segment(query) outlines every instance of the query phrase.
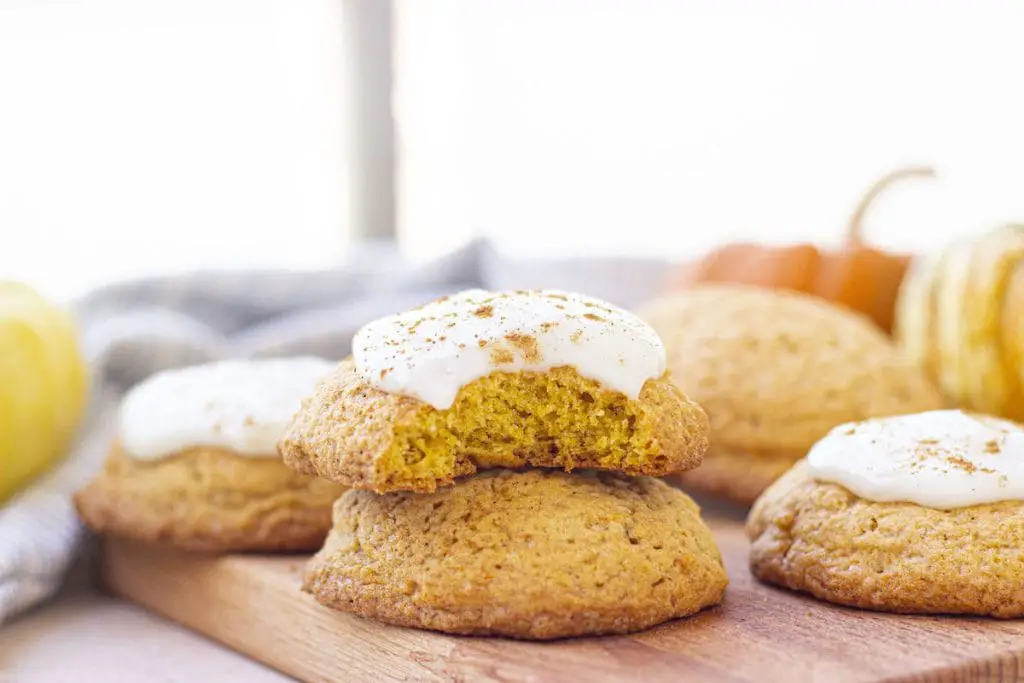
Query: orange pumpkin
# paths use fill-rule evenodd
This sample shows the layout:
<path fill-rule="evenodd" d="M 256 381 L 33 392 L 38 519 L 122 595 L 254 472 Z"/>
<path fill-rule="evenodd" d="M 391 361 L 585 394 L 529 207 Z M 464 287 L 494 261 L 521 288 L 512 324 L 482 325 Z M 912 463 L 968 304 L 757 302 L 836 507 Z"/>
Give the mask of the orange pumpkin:
<path fill-rule="evenodd" d="M 933 169 L 925 167 L 906 167 L 887 174 L 868 189 L 851 217 L 843 243 L 836 251 L 823 250 L 812 244 L 773 246 L 750 243 L 737 243 L 725 245 L 711 252 L 698 262 L 685 265 L 670 282 L 670 289 L 681 289 L 707 282 L 744 284 L 805 292 L 848 307 L 867 315 L 887 332 L 891 332 L 897 295 L 911 257 L 903 254 L 894 254 L 870 246 L 863 238 L 862 225 L 864 216 L 876 198 L 896 181 L 913 177 L 934 177 Z"/>

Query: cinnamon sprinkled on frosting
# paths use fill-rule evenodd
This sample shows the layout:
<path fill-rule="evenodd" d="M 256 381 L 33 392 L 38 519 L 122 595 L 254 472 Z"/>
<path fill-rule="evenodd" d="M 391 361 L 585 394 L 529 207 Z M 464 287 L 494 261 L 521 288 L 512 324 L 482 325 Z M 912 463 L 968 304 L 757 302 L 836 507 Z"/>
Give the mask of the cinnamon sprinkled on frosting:
<path fill-rule="evenodd" d="M 509 364 L 514 362 L 515 358 L 514 354 L 506 348 L 502 347 L 495 347 L 491 349 L 490 354 L 491 364 L 498 365 Z"/>
<path fill-rule="evenodd" d="M 960 456 L 947 456 L 946 461 L 953 466 L 961 469 L 969 474 L 973 474 L 978 468 L 970 461 Z"/>
<path fill-rule="evenodd" d="M 505 335 L 505 339 L 522 354 L 524 360 L 528 363 L 533 364 L 540 363 L 543 359 L 536 337 L 517 332 L 513 332 Z"/>
<path fill-rule="evenodd" d="M 384 391 L 416 397 L 438 408 L 448 408 L 463 385 L 495 371 L 545 371 L 558 366 L 573 366 L 580 374 L 636 399 L 645 381 L 659 377 L 665 372 L 665 347 L 652 328 L 632 314 L 603 301 L 571 293 L 547 290 L 520 290 L 501 292 L 471 290 L 425 304 L 411 311 L 378 320 L 360 329 L 353 341 L 353 354 L 358 371 L 371 383 Z"/>
<path fill-rule="evenodd" d="M 949 509 L 1007 501 L 1024 501 L 1024 427 L 1010 421 L 953 410 L 944 410 L 894 417 L 874 419 L 837 427 L 811 449 L 807 459 L 810 474 L 819 480 L 839 484 L 866 499 L 878 502 L 909 502 L 939 509 Z"/>

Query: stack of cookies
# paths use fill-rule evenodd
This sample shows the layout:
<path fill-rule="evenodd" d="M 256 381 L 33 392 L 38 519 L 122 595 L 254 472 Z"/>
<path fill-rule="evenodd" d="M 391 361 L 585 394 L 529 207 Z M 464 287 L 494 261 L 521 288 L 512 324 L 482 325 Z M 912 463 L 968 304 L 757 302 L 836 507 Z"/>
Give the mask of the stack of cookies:
<path fill-rule="evenodd" d="M 668 379 L 664 346 L 654 330 L 635 316 L 601 301 L 574 294 L 551 291 L 486 292 L 474 289 L 367 325 L 353 339 L 353 358 L 342 363 L 305 402 L 277 446 L 287 466 L 351 488 L 335 503 L 333 525 L 325 546 L 308 564 L 303 586 L 323 605 L 396 624 L 466 634 L 488 634 L 537 639 L 634 631 L 696 612 L 721 600 L 727 581 L 716 544 L 690 498 L 653 477 L 696 468 L 708 445 L 708 421 L 704 411 Z"/>

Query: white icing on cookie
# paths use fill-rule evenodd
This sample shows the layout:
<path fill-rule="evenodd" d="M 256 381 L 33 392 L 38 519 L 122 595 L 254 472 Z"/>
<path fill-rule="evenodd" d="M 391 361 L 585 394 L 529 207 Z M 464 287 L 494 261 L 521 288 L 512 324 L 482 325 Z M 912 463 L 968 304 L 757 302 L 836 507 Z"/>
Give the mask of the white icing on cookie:
<path fill-rule="evenodd" d="M 119 415 L 119 435 L 121 446 L 126 454 L 136 459 L 151 460 L 166 457 L 191 447 L 204 446 L 225 448 L 241 455 L 256 457 L 277 457 L 276 442 L 283 433 L 305 397 L 312 394 L 317 382 L 335 367 L 335 363 L 316 358 L 284 358 L 261 360 L 230 360 L 157 373 L 134 387 L 123 399 Z"/>
<path fill-rule="evenodd" d="M 666 366 L 665 348 L 658 334 L 637 316 L 603 301 L 572 293 L 549 290 L 520 290 L 505 292 L 471 290 L 432 302 L 414 310 L 380 319 L 361 328 L 353 340 L 353 354 L 357 370 L 373 385 L 386 392 L 415 397 L 441 410 L 450 407 L 462 386 L 496 371 L 547 371 L 555 367 L 572 366 L 583 376 L 635 399 L 647 380 L 663 376 Z"/>
<path fill-rule="evenodd" d="M 878 502 L 909 502 L 936 509 L 950 509 L 1006 501 L 1024 501 L 1024 428 L 1010 421 L 953 410 L 940 410 L 904 416 L 875 419 L 838 426 L 811 449 L 807 458 L 810 474 L 816 479 L 841 485 L 863 498 Z"/>

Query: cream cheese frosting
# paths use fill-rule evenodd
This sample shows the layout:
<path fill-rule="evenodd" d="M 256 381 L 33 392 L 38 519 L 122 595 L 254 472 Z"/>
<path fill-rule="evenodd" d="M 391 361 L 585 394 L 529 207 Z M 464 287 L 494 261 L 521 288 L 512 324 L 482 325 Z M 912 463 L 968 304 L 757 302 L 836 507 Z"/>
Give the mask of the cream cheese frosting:
<path fill-rule="evenodd" d="M 1024 428 L 1010 421 L 956 410 L 940 410 L 902 416 L 874 419 L 838 426 L 812 448 L 807 457 L 809 473 L 816 479 L 841 485 L 862 498 L 877 502 L 907 502 L 938 509 L 949 509 L 1007 501 L 1024 501 Z"/>
<path fill-rule="evenodd" d="M 119 413 L 119 436 L 121 448 L 129 456 L 143 461 L 167 457 L 191 447 L 203 446 L 225 448 L 245 457 L 277 457 L 276 443 L 299 408 L 303 399 L 312 394 L 318 381 L 332 370 L 337 364 L 317 358 L 298 357 L 260 360 L 230 360 L 166 371 L 155 374 L 131 389 L 122 401 Z"/>
<path fill-rule="evenodd" d="M 496 371 L 546 371 L 559 366 L 572 366 L 583 376 L 635 399 L 647 380 L 663 376 L 666 366 L 665 346 L 653 328 L 633 314 L 598 299 L 556 290 L 521 290 L 502 292 L 470 290 L 428 303 L 420 308 L 374 321 L 358 331 L 353 341 L 353 356 L 357 370 L 372 385 L 384 391 L 417 398 L 440 410 L 450 407 L 462 386 Z"/>

